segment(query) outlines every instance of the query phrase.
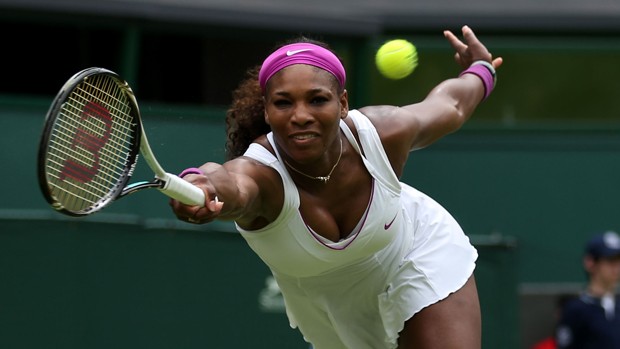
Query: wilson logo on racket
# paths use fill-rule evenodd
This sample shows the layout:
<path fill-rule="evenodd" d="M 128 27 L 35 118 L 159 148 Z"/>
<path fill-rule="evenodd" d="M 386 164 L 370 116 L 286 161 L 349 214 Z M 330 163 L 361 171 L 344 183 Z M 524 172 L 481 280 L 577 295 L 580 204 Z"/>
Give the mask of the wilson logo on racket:
<path fill-rule="evenodd" d="M 205 195 L 201 189 L 171 173 L 166 172 L 158 162 L 149 145 L 142 124 L 140 112 L 133 92 L 126 81 L 117 74 L 104 68 L 91 67 L 74 74 L 63 86 L 54 99 L 47 114 L 39 145 L 38 160 L 39 185 L 45 198 L 52 207 L 62 213 L 73 216 L 83 216 L 98 212 L 120 198 L 143 189 L 155 188 L 166 195 L 187 204 L 203 207 L 205 203 Z M 129 183 L 137 163 L 139 152 L 155 175 L 152 180 Z"/>
<path fill-rule="evenodd" d="M 84 107 L 81 114 L 82 124 L 93 125 L 89 128 L 78 128 L 71 144 L 71 151 L 75 154 L 82 154 L 79 160 L 93 160 L 88 164 L 84 161 L 79 162 L 75 160 L 78 156 L 75 156 L 66 160 L 59 176 L 59 180 L 64 180 L 68 177 L 84 183 L 92 180 L 99 170 L 99 153 L 102 147 L 108 142 L 112 128 L 112 122 L 110 112 L 102 106 L 89 100 Z M 84 150 L 88 152 L 93 158 L 87 159 L 84 155 Z"/>

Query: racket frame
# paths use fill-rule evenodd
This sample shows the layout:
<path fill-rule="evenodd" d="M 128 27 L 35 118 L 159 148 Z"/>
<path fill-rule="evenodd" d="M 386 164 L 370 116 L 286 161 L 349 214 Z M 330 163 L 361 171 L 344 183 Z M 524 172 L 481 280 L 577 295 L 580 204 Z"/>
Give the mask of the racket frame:
<path fill-rule="evenodd" d="M 42 134 L 40 140 L 37 167 L 39 185 L 45 199 L 55 210 L 67 215 L 80 217 L 98 212 L 120 198 L 146 188 L 156 188 L 168 196 L 188 204 L 204 206 L 205 195 L 202 190 L 177 176 L 166 172 L 156 159 L 148 141 L 141 119 L 141 115 L 136 98 L 129 84 L 116 73 L 105 68 L 94 67 L 83 70 L 73 75 L 63 86 L 54 99 L 47 113 Z M 133 120 L 131 126 L 133 137 L 119 180 L 109 191 L 93 204 L 83 210 L 75 210 L 65 207 L 53 194 L 48 179 L 47 163 L 50 140 L 53 131 L 62 109 L 68 98 L 79 86 L 90 78 L 99 75 L 106 75 L 112 78 L 123 91 L 129 102 L 131 116 Z M 132 176 L 138 160 L 138 154 L 142 155 L 154 174 L 154 179 L 150 181 L 145 181 L 128 184 Z"/>

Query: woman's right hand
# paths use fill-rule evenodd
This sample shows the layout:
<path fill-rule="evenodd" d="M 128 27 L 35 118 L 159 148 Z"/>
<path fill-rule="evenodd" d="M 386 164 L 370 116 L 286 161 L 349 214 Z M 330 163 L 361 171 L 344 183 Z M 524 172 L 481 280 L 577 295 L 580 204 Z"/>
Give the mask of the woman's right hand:
<path fill-rule="evenodd" d="M 174 199 L 170 199 L 169 203 L 174 213 L 178 219 L 189 223 L 198 224 L 203 224 L 208 223 L 214 220 L 218 217 L 222 210 L 224 203 L 225 202 L 219 201 L 214 187 L 205 174 L 187 174 L 183 179 L 202 189 L 205 195 L 205 203 L 204 207 L 188 205 L 182 203 Z"/>

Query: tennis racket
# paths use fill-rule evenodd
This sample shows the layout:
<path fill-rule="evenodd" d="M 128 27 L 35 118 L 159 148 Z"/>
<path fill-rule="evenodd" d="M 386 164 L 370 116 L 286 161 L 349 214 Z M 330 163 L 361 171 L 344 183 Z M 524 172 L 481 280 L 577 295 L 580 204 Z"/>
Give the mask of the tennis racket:
<path fill-rule="evenodd" d="M 38 150 L 38 176 L 40 187 L 48 203 L 59 212 L 72 216 L 84 216 L 100 211 L 118 199 L 142 189 L 155 188 L 170 197 L 189 205 L 204 206 L 205 195 L 202 190 L 175 175 L 165 172 L 156 159 L 149 145 L 142 123 L 137 101 L 131 88 L 118 74 L 103 68 L 93 67 L 78 72 L 65 83 L 54 99 L 47 114 Z M 128 184 L 141 153 L 154 174 L 154 179 Z"/>

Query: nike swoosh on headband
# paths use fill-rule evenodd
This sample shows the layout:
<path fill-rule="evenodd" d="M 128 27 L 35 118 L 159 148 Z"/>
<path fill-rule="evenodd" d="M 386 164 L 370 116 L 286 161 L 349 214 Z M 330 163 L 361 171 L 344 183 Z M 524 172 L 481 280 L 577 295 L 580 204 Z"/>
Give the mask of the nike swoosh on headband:
<path fill-rule="evenodd" d="M 288 50 L 286 53 L 287 56 L 292 56 L 298 53 L 299 53 L 312 50 L 313 49 L 306 48 L 304 49 L 292 50 Z"/>

